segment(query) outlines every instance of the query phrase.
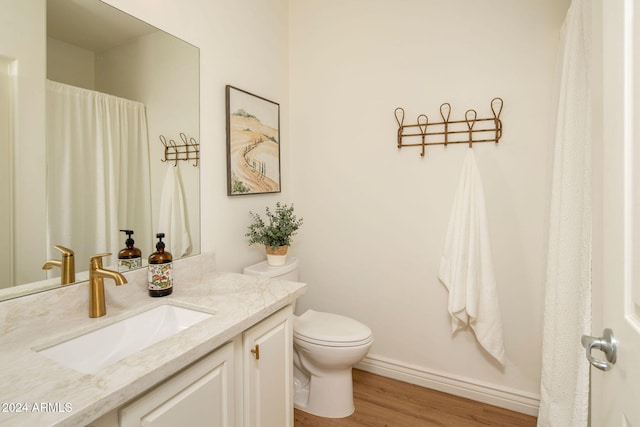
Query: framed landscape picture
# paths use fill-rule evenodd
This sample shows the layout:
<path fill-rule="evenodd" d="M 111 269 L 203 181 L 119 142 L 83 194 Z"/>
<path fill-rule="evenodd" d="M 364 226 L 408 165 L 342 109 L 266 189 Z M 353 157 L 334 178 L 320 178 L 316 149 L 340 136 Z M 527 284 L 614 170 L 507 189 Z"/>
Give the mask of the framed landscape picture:
<path fill-rule="evenodd" d="M 228 196 L 268 193 L 281 192 L 279 109 L 279 104 L 227 84 L 226 89 L 227 168 Z"/>

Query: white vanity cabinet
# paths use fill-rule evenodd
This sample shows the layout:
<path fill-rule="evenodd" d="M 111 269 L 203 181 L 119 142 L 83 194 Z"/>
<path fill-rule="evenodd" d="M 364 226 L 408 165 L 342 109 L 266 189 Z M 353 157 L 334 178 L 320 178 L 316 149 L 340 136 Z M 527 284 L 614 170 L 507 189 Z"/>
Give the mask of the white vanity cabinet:
<path fill-rule="evenodd" d="M 231 427 L 235 426 L 233 400 L 235 390 L 234 367 L 234 343 L 230 342 L 192 365 L 134 401 L 126 405 L 119 410 L 120 427 L 138 427 L 143 425 L 151 427 L 194 426 L 205 425 L 210 426 Z"/>
<path fill-rule="evenodd" d="M 293 352 L 292 337 L 292 307 L 288 306 L 280 311 L 244 332 L 243 337 L 244 416 L 244 427 L 293 427 L 293 367 L 292 356 Z"/>
<path fill-rule="evenodd" d="M 140 396 L 89 424 L 92 427 L 173 427 L 178 426 L 201 427 L 293 427 L 292 307 L 288 306 L 251 327 L 233 340 L 212 352 Z"/>

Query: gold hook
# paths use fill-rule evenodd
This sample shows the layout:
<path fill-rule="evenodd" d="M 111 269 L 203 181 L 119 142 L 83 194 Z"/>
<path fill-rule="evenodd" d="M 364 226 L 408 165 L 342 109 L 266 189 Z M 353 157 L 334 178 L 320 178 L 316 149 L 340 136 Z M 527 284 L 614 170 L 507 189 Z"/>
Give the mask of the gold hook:
<path fill-rule="evenodd" d="M 159 138 L 160 140 L 164 146 L 164 155 L 165 153 L 164 159 L 161 159 L 162 162 L 166 162 L 167 160 L 168 147 L 167 144 L 166 139 L 164 135 L 160 135 Z"/>
<path fill-rule="evenodd" d="M 398 148 L 402 148 L 402 137 L 404 118 L 404 109 L 403 109 L 399 107 L 395 109 L 394 113 L 396 120 L 398 124 L 397 139 L 397 144 Z"/>
<path fill-rule="evenodd" d="M 198 167 L 199 159 L 199 145 L 195 139 L 196 138 L 191 137 L 189 140 L 189 143 L 193 146 L 195 154 L 195 159 L 194 157 L 195 162 L 193 165 L 194 167 Z"/>
<path fill-rule="evenodd" d="M 472 148 L 473 138 L 473 127 L 475 123 L 477 116 L 477 112 L 472 109 L 467 111 L 465 114 L 465 118 L 469 131 L 469 148 Z"/>
<path fill-rule="evenodd" d="M 425 140 L 427 132 L 428 122 L 428 117 L 424 114 L 422 114 L 418 116 L 417 121 L 419 128 L 421 132 L 422 142 L 422 146 L 421 157 L 425 157 Z M 424 118 L 423 122 L 421 122 L 421 118 Z"/>
<path fill-rule="evenodd" d="M 448 143 L 448 124 L 450 116 L 451 110 L 451 105 L 448 103 L 443 103 L 440 107 L 440 112 L 443 119 L 444 125 L 444 146 L 446 147 Z"/>
<path fill-rule="evenodd" d="M 491 100 L 491 109 L 494 115 L 494 117 L 497 121 L 500 117 L 500 115 L 502 111 L 503 105 L 503 100 L 499 97 L 497 97 Z M 499 105 L 497 114 L 496 112 L 496 105 Z"/>
<path fill-rule="evenodd" d="M 404 109 L 400 107 L 399 107 L 395 109 L 394 114 L 399 127 L 403 127 L 404 117 Z"/>
<path fill-rule="evenodd" d="M 171 139 L 170 138 L 169 143 L 174 151 L 175 153 L 174 163 L 174 167 L 177 167 L 178 162 L 179 158 L 178 154 L 179 154 L 178 146 L 177 145 L 173 139 Z"/>
<path fill-rule="evenodd" d="M 503 100 L 497 96 L 496 98 L 492 99 L 491 104 L 491 109 L 493 113 L 494 117 L 494 123 L 496 132 L 495 135 L 495 143 L 498 143 L 502 135 L 502 128 L 501 124 L 500 115 L 502 111 L 503 105 Z M 499 105 L 497 114 L 496 111 L 496 105 Z"/>

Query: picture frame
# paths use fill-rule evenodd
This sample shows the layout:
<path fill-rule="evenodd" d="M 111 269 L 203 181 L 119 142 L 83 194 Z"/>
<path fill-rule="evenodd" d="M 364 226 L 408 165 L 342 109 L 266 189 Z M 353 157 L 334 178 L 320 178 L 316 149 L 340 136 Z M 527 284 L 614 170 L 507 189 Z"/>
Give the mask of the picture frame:
<path fill-rule="evenodd" d="M 281 192 L 280 129 L 280 107 L 277 103 L 227 84 L 226 89 L 226 121 L 227 143 L 227 196 L 249 195 Z"/>

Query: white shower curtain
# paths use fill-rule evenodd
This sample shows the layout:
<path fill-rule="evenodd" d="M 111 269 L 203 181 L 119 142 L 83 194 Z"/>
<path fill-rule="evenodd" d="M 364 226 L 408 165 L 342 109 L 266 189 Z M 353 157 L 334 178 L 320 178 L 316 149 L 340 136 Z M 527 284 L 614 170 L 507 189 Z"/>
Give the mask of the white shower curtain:
<path fill-rule="evenodd" d="M 151 228 L 151 210 L 149 150 L 146 110 L 144 104 L 106 94 L 54 82 L 47 81 L 47 236 L 49 256 L 58 257 L 51 247 L 56 244 L 68 247 L 74 251 L 78 271 L 88 270 L 89 257 L 96 254 L 108 252 L 112 253 L 111 263 L 115 264 L 118 251 L 124 247 L 125 236 L 119 229 L 133 229 L 136 246 L 148 251 L 152 241 Z"/>
<path fill-rule="evenodd" d="M 555 141 L 545 296 L 541 391 L 541 403 L 537 426 L 587 426 L 589 410 L 589 366 L 580 343 L 581 335 L 590 333 L 591 323 L 591 230 L 592 218 L 591 195 L 591 139 L 589 67 L 591 39 L 591 0 L 572 0 L 564 25 L 561 44 L 558 106 Z"/>

